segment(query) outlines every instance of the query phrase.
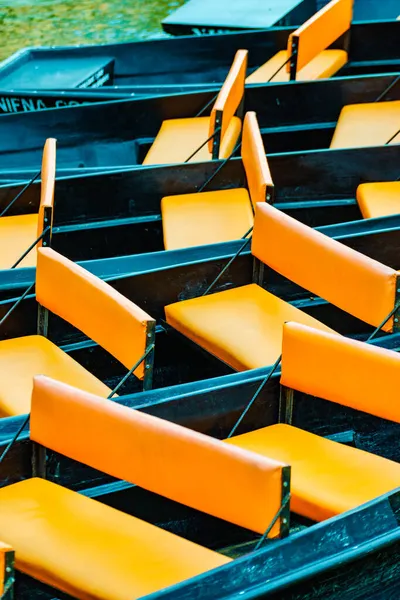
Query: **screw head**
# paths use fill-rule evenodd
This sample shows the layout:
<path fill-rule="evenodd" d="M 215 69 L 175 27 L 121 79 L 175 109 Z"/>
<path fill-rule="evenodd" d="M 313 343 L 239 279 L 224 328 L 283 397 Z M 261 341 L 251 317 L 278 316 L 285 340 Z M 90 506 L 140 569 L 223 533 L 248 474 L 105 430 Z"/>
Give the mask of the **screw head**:
<path fill-rule="evenodd" d="M 287 519 L 285 518 L 282 519 L 283 524 L 287 524 Z"/>

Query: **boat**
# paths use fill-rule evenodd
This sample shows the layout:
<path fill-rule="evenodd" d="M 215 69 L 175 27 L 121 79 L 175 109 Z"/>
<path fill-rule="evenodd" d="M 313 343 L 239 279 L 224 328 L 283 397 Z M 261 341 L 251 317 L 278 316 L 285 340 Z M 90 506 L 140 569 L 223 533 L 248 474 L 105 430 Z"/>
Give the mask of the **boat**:
<path fill-rule="evenodd" d="M 74 261 L 84 261 L 160 251 L 164 249 L 161 207 L 161 199 L 165 197 L 190 198 L 208 182 L 204 190 L 212 193 L 213 206 L 216 206 L 217 190 L 228 191 L 238 189 L 244 193 L 247 187 L 245 171 L 241 158 L 237 157 L 225 162 L 211 162 L 126 170 L 60 178 L 50 184 L 55 191 L 56 202 L 53 214 L 52 247 Z M 396 144 L 385 147 L 337 150 L 333 152 L 325 150 L 311 151 L 269 156 L 266 168 L 270 170 L 273 185 L 273 205 L 288 214 L 313 227 L 343 222 L 347 223 L 361 221 L 363 217 L 356 195 L 361 186 L 380 181 L 389 182 L 400 177 L 400 148 Z M 28 187 L 28 182 L 0 187 L 0 213 L 16 218 L 15 228 L 23 214 L 34 220 L 39 211 L 42 182 L 35 181 Z M 11 234 L 7 225 L 11 246 L 4 244 L 0 266 L 4 269 L 12 266 L 37 237 L 35 220 L 32 233 L 26 238 Z M 185 240 L 187 244 L 221 241 L 229 238 L 219 237 L 212 240 L 208 239 Z M 18 266 L 33 267 L 35 250 Z M 245 221 L 237 230 L 237 237 L 243 236 L 252 224 Z M 21 277 L 18 268 L 8 275 L 9 285 Z M 387 214 L 399 212 L 394 206 L 387 206 Z M 369 212 L 365 216 L 379 216 Z M 0 217 L 0 231 L 4 221 Z M 9 204 L 18 197 L 14 204 Z"/>
<path fill-rule="evenodd" d="M 192 298 L 202 296 L 219 274 L 223 275 L 214 284 L 212 298 L 225 289 L 238 289 L 253 281 L 253 263 L 251 254 L 245 249 L 238 253 L 242 243 L 233 243 L 195 248 L 189 252 L 185 250 L 158 253 L 126 259 L 115 259 L 81 264 L 96 276 L 104 279 L 127 300 L 144 309 L 159 325 L 156 330 L 156 357 L 153 382 L 154 392 L 165 404 L 169 394 L 183 394 L 181 384 L 188 384 L 192 392 L 217 387 L 224 393 L 235 388 L 240 394 L 233 393 L 234 403 L 239 400 L 244 385 L 251 389 L 254 384 L 254 373 L 246 368 L 244 373 L 235 374 L 236 367 L 229 366 L 202 350 L 195 344 L 188 343 L 184 336 L 173 334 L 168 326 L 163 325 L 165 318 L 164 308 L 179 301 L 182 306 Z M 357 260 L 368 262 L 372 257 L 374 265 L 387 265 L 388 273 L 398 266 L 399 215 L 363 221 L 363 228 L 349 224 L 324 227 L 319 234 L 288 216 L 284 217 L 303 229 L 310 236 L 325 234 L 322 238 L 327 241 L 332 235 L 340 240 L 339 248 L 357 249 Z M 340 304 L 336 306 L 314 296 L 300 287 L 301 281 L 295 278 L 297 285 L 282 276 L 277 269 L 265 270 L 265 284 L 266 289 L 332 329 L 348 335 L 365 338 L 370 334 L 373 328 L 365 323 L 364 316 Z M 37 302 L 32 292 L 34 281 L 32 270 L 1 271 L 1 339 L 6 340 L 34 335 L 37 330 Z M 64 321 L 50 315 L 49 324 L 50 339 L 112 389 L 124 375 L 125 371 L 120 361 L 112 361 L 99 345 L 89 341 Z M 139 380 L 131 378 L 124 388 L 124 394 L 134 394 L 142 388 Z M 395 348 L 399 343 L 399 333 L 383 336 L 383 343 Z M 9 424 L 5 424 L 0 439 L 5 440 L 10 433 Z M 7 281 L 7 274 L 20 272 L 20 280 Z M 4 422 L 12 421 L 16 426 L 19 420 L 5 419 L 0 421 L 0 432 Z M 13 465 L 12 472 L 19 473 L 21 466 Z M 65 319 L 75 324 L 70 311 Z M 133 398 L 133 405 L 142 400 Z M 239 254 L 231 264 L 233 254 Z M 63 258 L 75 270 L 74 264 Z M 279 214 L 275 208 L 264 206 Z M 220 378 L 216 384 L 212 378 Z M 122 402 L 131 402 L 129 397 Z"/>
<path fill-rule="evenodd" d="M 377 576 L 390 572 L 384 590 L 395 593 L 399 536 L 398 511 L 399 487 L 398 445 L 386 443 L 398 428 L 398 407 L 379 400 L 384 381 L 389 388 L 398 375 L 400 356 L 393 352 L 291 322 L 284 326 L 282 373 L 269 380 L 270 395 L 256 415 L 249 412 L 239 434 L 219 415 L 213 414 L 219 426 L 217 440 L 166 419 L 105 400 L 44 376 L 36 377 L 33 383 L 31 425 L 28 453 L 34 469 L 20 480 L 0 489 L 0 536 L 15 552 L 17 598 L 83 598 L 95 585 L 98 598 L 106 598 L 111 589 L 115 598 L 185 598 L 201 594 L 211 598 L 291 598 L 297 592 L 312 598 L 334 598 L 340 584 L 341 593 L 349 594 L 383 590 Z M 117 478 L 116 482 L 76 492 L 67 488 L 60 477 L 67 457 Z M 342 413 L 341 430 L 332 436 L 331 407 Z M 55 480 L 49 469 L 53 452 L 64 459 Z M 349 415 L 355 430 L 351 439 L 343 429 L 343 413 Z M 45 523 L 32 515 L 32 502 L 49 515 Z M 144 568 L 156 560 L 167 566 L 156 579 L 153 569 Z M 325 405 L 325 416 L 316 424 L 314 406 Z M 98 578 L 92 578 L 100 559 L 109 566 Z M 76 571 L 77 557 L 85 556 L 85 569 Z M 126 538 L 130 538 L 130 553 L 120 555 Z M 321 485 L 320 471 L 327 466 L 329 474 Z M 68 545 L 50 543 L 53 539 L 68 539 Z M 124 460 L 125 455 L 140 456 L 142 461 Z M 197 405 L 194 412 L 201 418 L 203 408 Z M 65 561 L 50 560 L 60 552 Z M 106 522 L 114 525 L 99 535 Z M 234 425 L 241 415 L 235 412 Z M 168 476 L 160 477 L 160 467 Z"/>
<path fill-rule="evenodd" d="M 120 100 L 107 103 L 100 102 L 90 105 L 3 116 L 0 127 L 1 134 L 0 145 L 1 166 L 0 177 L 21 179 L 18 170 L 31 170 L 35 173 L 39 168 L 43 143 L 47 137 L 57 137 L 59 150 L 58 168 L 90 173 L 94 169 L 115 169 L 136 167 L 142 164 L 164 120 L 180 118 L 192 118 L 214 100 L 215 93 L 210 91 L 142 99 Z M 245 94 L 244 110 L 256 112 L 268 156 L 276 153 L 328 148 L 330 144 L 342 107 L 356 103 L 372 103 L 379 98 L 384 100 L 378 104 L 390 106 L 399 98 L 400 88 L 397 74 L 340 78 L 310 82 L 296 82 L 289 84 L 271 84 L 267 86 L 254 86 L 246 89 Z M 28 128 L 30 132 L 29 141 L 25 133 Z M 386 142 L 379 139 L 375 145 Z"/>
<path fill-rule="evenodd" d="M 49 47 L 27 48 L 11 56 L 0 64 L 0 89 L 15 91 L 14 98 L 19 99 L 21 91 L 36 90 L 38 98 L 47 103 L 41 91 L 54 89 L 63 90 L 68 94 L 73 89 L 90 93 L 120 93 L 124 91 L 139 94 L 168 94 L 199 89 L 222 83 L 236 51 L 241 47 L 249 50 L 249 66 L 252 71 L 263 64 L 278 52 L 287 49 L 288 39 L 294 28 L 279 27 L 265 30 L 206 36 L 195 36 L 117 44 L 68 47 Z M 398 43 L 400 25 L 397 21 L 352 22 L 349 60 L 341 73 L 351 76 L 370 73 L 398 71 L 400 67 Z M 13 110 L 21 110 L 22 104 L 16 102 Z M 335 45 L 342 48 L 342 39 Z M 162 57 L 162 67 L 158 57 Z"/>

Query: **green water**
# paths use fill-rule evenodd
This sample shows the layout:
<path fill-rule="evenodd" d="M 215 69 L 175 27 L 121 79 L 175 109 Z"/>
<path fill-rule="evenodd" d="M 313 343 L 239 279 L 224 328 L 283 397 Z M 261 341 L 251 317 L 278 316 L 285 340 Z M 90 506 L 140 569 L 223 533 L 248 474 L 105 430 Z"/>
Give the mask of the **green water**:
<path fill-rule="evenodd" d="M 17 50 L 26 46 L 51 45 L 67 45 L 109 43 L 138 40 L 164 36 L 159 22 L 176 8 L 183 4 L 185 0 L 19 0 L 0 0 L 0 59 L 4 59 Z"/>

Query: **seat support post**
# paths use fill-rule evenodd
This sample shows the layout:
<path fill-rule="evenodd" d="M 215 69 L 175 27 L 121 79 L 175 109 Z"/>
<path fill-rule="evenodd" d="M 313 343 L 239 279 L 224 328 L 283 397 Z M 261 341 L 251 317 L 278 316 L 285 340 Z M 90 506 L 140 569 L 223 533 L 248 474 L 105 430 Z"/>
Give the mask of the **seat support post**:
<path fill-rule="evenodd" d="M 296 80 L 297 70 L 298 48 L 299 42 L 299 38 L 296 36 L 292 36 L 291 58 L 290 59 L 290 78 L 289 76 L 290 81 L 294 81 Z"/>
<path fill-rule="evenodd" d="M 294 394 L 294 390 L 285 386 L 281 385 L 280 388 L 279 411 L 279 423 L 283 423 L 291 425 L 293 418 L 293 408 Z"/>
<path fill-rule="evenodd" d="M 41 335 L 47 338 L 48 336 L 48 314 L 49 316 L 48 310 L 44 307 L 42 305 L 38 304 L 38 310 L 37 331 L 38 335 Z"/>
<path fill-rule="evenodd" d="M 280 538 L 288 537 L 290 530 L 290 503 L 286 502 L 281 514 L 280 523 Z M 284 503 L 290 491 L 291 468 L 290 466 L 286 466 L 282 468 L 282 488 L 281 503 Z"/>
<path fill-rule="evenodd" d="M 149 390 L 152 388 L 153 373 L 154 367 L 155 341 L 155 328 L 156 326 L 155 321 L 150 321 L 147 326 L 146 337 L 146 346 L 145 353 L 152 344 L 153 346 L 153 350 L 147 354 L 144 363 L 144 370 L 143 389 L 144 391 Z"/>
<path fill-rule="evenodd" d="M 43 230 L 44 232 L 48 226 L 49 228 L 43 238 L 42 243 L 42 247 L 51 247 L 52 232 L 53 210 L 53 206 L 45 206 L 43 210 Z"/>
<path fill-rule="evenodd" d="M 264 269 L 265 265 L 260 260 L 255 257 L 253 259 L 253 272 L 252 281 L 257 284 L 261 287 L 262 287 L 264 276 Z"/>
<path fill-rule="evenodd" d="M 46 479 L 46 448 L 40 444 L 36 442 L 32 442 L 32 476 L 41 478 Z"/>
<path fill-rule="evenodd" d="M 395 301 L 395 306 L 399 306 L 395 312 L 393 318 L 393 332 L 397 332 L 400 331 L 400 275 L 397 275 L 396 280 Z"/>
<path fill-rule="evenodd" d="M 214 132 L 212 148 L 212 159 L 215 160 L 219 158 L 219 154 L 221 141 L 221 132 L 223 116 L 223 112 L 218 110 L 217 109 L 215 115 Z"/>

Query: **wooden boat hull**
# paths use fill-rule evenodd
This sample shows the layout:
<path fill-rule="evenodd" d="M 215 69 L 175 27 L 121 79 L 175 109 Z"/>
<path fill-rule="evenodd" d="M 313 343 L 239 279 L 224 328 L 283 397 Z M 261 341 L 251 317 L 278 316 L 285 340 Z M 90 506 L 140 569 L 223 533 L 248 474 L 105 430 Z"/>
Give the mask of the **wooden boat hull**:
<path fill-rule="evenodd" d="M 0 88 L 18 90 L 70 89 L 75 88 L 96 91 L 113 86 L 118 86 L 117 92 L 121 91 L 121 86 L 165 86 L 169 94 L 174 86 L 208 85 L 223 81 L 237 49 L 244 48 L 249 49 L 249 68 L 253 69 L 262 64 L 280 50 L 286 49 L 288 37 L 294 28 L 280 27 L 267 30 L 223 34 L 214 36 L 195 36 L 173 39 L 93 46 L 46 48 L 28 48 L 15 54 L 0 64 Z M 349 63 L 343 71 L 344 75 L 350 75 L 398 70 L 400 66 L 398 47 L 400 24 L 395 21 L 382 21 L 371 23 L 353 23 L 351 30 L 351 44 L 349 54 Z M 336 46 L 341 48 L 342 40 L 338 40 Z M 162 56 L 162 71 L 160 67 L 160 56 Z"/>
<path fill-rule="evenodd" d="M 88 260 L 159 251 L 163 250 L 162 228 L 160 201 L 163 196 L 195 192 L 217 168 L 217 164 L 198 163 L 186 165 L 127 170 L 114 173 L 103 173 L 57 180 L 54 219 L 53 248 L 75 261 Z M 400 146 L 389 146 L 362 150 L 321 151 L 271 156 L 269 162 L 273 178 L 276 182 L 275 206 L 313 227 L 362 219 L 355 197 L 356 188 L 361 182 L 396 179 L 400 173 Z M 245 187 L 245 175 L 241 159 L 231 159 L 209 184 L 208 190 Z M 41 182 L 34 182 L 10 209 L 7 215 L 38 212 Z M 0 211 L 23 189 L 25 184 L 0 187 Z"/>
<path fill-rule="evenodd" d="M 269 368 L 235 374 L 230 368 L 181 337 L 158 328 L 156 338 L 156 361 L 154 373 L 154 391 L 139 394 L 136 382 L 132 380 L 125 387 L 118 401 L 133 407 L 140 407 L 164 418 L 177 419 L 186 425 L 218 437 L 226 435 Z M 89 262 L 84 265 L 99 276 L 109 279 L 110 284 L 139 305 L 160 322 L 164 317 L 164 306 L 169 303 L 201 294 L 238 246 L 238 242 L 191 250 Z M 333 235 L 346 244 L 394 268 L 399 268 L 400 216 L 366 222 L 329 226 L 322 229 L 329 235 Z M 320 299 L 311 297 L 309 293 L 267 268 L 265 274 L 265 285 L 269 291 L 295 304 L 343 334 L 364 337 L 372 330 L 364 324 Z M 93 343 L 89 343 L 75 329 L 51 315 L 49 327 L 50 338 L 112 387 L 125 373 L 124 368 Z M 16 308 L 3 325 L 1 331 L 1 339 L 36 333 L 37 308 L 34 297 L 30 296 Z M 354 416 L 348 422 L 343 409 L 325 406 L 306 412 L 316 431 L 326 430 L 328 434 L 343 430 L 346 421 L 354 429 Z M 30 463 L 26 460 L 29 444 L 23 441 L 18 443 L 0 469 L 0 479 L 10 481 L 29 475 Z M 34 274 L 32 269 L 23 269 L 18 281 L 7 281 L 8 272 L 0 273 L 0 289 L 3 299 L 0 303 L 0 319 L 14 302 L 3 298 L 17 297 L 26 289 Z M 225 288 L 229 285 L 245 285 L 252 279 L 252 260 L 249 253 L 243 253 L 216 286 L 216 290 Z M 275 393 L 277 380 L 273 379 L 252 411 L 251 424 L 262 423 L 277 410 L 271 395 Z M 62 480 L 69 486 L 81 487 L 92 480 L 102 484 L 105 480 L 84 467 L 68 468 L 63 473 Z M 20 425 L 21 418 L 0 419 L 0 451 Z M 400 333 L 379 338 L 378 343 L 396 350 L 400 349 Z M 366 429 L 362 435 L 372 451 L 380 436 L 370 439 Z M 398 443 L 394 441 L 390 448 L 396 451 Z M 56 473 L 58 462 L 55 458 L 53 465 Z M 328 410 L 329 422 L 324 422 Z"/>
<path fill-rule="evenodd" d="M 215 95 L 214 91 L 118 101 L 106 103 L 102 102 L 69 108 L 9 115 L 1 120 L 0 154 L 1 172 L 16 171 L 21 168 L 35 170 L 39 168 L 44 138 L 51 136 L 58 138 L 57 166 L 62 169 L 68 169 L 119 168 L 141 165 L 146 154 L 164 119 L 195 116 Z M 344 105 L 355 102 L 373 102 L 396 80 L 397 74 L 330 79 L 313 82 L 254 86 L 246 90 L 244 109 L 256 111 L 268 155 L 276 153 L 328 148 L 340 110 Z M 386 101 L 400 98 L 400 82 L 396 83 L 385 97 Z M 27 129 L 31 135 L 26 136 Z"/>
<path fill-rule="evenodd" d="M 239 593 L 247 598 L 293 599 L 305 596 L 311 600 L 335 598 L 338 588 L 343 598 L 354 598 L 355 589 L 362 594 L 378 590 L 376 581 L 385 573 L 385 590 L 395 593 L 398 585 L 399 527 L 399 494 L 393 493 L 358 509 L 297 533 L 287 540 L 269 545 L 262 551 L 249 554 L 218 571 L 211 572 L 154 595 L 152 599 L 198 597 L 236 599 Z M 172 364 L 195 365 L 197 373 L 186 371 L 187 383 L 121 396 L 118 402 L 220 438 L 226 436 L 268 372 L 268 367 L 247 372 L 221 374 L 221 365 L 199 351 L 194 357 L 189 345 L 182 345 L 179 338 L 158 332 L 156 344 L 156 361 L 160 362 L 154 376 L 165 385 L 171 376 Z M 100 473 L 50 452 L 47 471 L 50 479 L 118 508 L 200 543 L 219 547 L 236 545 L 238 532 L 226 523 L 213 521 L 207 516 L 123 482 L 114 482 Z M 211 248 L 203 247 L 190 251 L 196 254 L 197 262 L 183 250 L 178 253 L 160 253 L 143 257 L 132 257 L 133 274 L 115 280 L 111 283 L 129 297 L 145 304 L 151 314 L 157 309 L 160 317 L 165 301 L 200 293 L 238 243 Z M 319 434 L 349 440 L 360 448 L 397 460 L 400 455 L 399 426 L 341 406 L 296 394 L 294 409 L 294 424 Z M 395 268 L 399 266 L 400 216 L 325 227 L 324 231 L 339 238 L 343 242 Z M 305 292 L 266 270 L 267 288 L 285 297 L 344 333 L 358 335 L 365 334 L 365 327 L 322 301 L 310 298 Z M 50 319 L 50 335 L 78 360 L 101 376 L 115 380 L 121 373 L 99 348 L 85 341 L 56 319 Z M 272 376 L 241 426 L 244 432 L 276 422 L 279 405 L 279 372 Z M 0 467 L 0 481 L 6 484 L 31 476 L 31 445 L 25 432 Z M 21 310 L 16 310 L 1 332 L 4 337 L 33 332 L 36 324 L 36 307 L 32 297 Z M 18 575 L 16 590 L 18 599 L 53 599 L 54 591 L 27 577 Z M 241 256 L 227 275 L 230 284 L 239 285 L 251 279 L 251 256 Z M 21 425 L 22 417 L 0 420 L 0 453 Z M 400 351 L 400 333 L 380 337 L 374 343 Z M 98 274 L 109 274 L 116 268 L 107 261 L 97 261 L 88 266 Z M 206 253 L 214 252 L 214 258 L 207 262 Z M 206 369 L 215 376 L 204 380 Z M 172 288 L 164 295 L 167 280 Z M 2 303 L 0 317 L 8 303 Z M 68 598 L 57 593 L 58 599 Z"/>

